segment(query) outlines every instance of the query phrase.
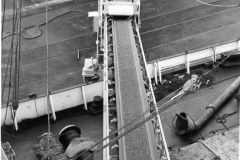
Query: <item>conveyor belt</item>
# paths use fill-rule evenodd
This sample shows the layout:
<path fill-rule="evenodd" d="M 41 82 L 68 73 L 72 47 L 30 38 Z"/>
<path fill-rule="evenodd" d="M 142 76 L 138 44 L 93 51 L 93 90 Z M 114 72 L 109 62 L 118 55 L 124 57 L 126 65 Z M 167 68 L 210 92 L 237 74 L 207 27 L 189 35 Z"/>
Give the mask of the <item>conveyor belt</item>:
<path fill-rule="evenodd" d="M 114 56 L 115 74 L 116 90 L 116 94 L 118 113 L 118 121 L 122 121 L 119 124 L 123 125 L 129 122 L 130 120 L 139 115 L 148 108 L 145 90 L 142 77 L 142 72 L 140 68 L 140 64 L 137 56 L 137 52 L 134 38 L 132 28 L 131 21 L 123 20 L 115 20 L 113 24 L 113 32 Z M 158 156 L 156 144 L 154 137 L 153 130 L 151 122 L 147 122 L 147 123 L 127 135 L 123 139 L 122 151 L 120 147 L 120 155 L 125 156 L 122 158 L 129 160 L 148 160 L 159 159 Z"/>

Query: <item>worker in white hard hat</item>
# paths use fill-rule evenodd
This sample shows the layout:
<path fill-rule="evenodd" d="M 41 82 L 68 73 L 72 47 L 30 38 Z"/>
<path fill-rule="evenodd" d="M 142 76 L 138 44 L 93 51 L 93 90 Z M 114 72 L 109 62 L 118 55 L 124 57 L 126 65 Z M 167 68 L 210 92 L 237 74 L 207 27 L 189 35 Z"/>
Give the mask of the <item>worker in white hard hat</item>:
<path fill-rule="evenodd" d="M 197 75 L 192 75 L 190 80 L 187 81 L 184 85 L 182 89 L 178 94 L 171 98 L 171 100 L 172 100 L 188 92 L 193 91 L 194 91 L 200 87 L 201 86 L 196 84 L 198 77 Z"/>

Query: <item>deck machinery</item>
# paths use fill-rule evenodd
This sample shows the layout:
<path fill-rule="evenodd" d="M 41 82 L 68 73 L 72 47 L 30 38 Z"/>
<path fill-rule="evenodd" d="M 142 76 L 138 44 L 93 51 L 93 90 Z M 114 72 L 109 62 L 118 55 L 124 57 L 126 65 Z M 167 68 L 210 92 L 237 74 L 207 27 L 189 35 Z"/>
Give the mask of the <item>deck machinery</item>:
<path fill-rule="evenodd" d="M 111 1 L 107 0 L 99 0 L 98 12 L 92 12 L 88 15 L 94 17 L 94 29 L 97 33 L 97 59 L 85 59 L 85 66 L 83 69 L 83 76 L 85 80 L 90 79 L 98 74 L 101 74 L 103 78 L 104 117 L 103 124 L 103 137 L 106 137 L 116 130 L 127 124 L 133 119 L 137 117 L 150 108 L 156 109 L 156 103 L 152 88 L 146 67 L 146 62 L 140 36 L 139 32 L 140 22 L 140 0 L 115 0 Z M 155 160 L 170 159 L 159 115 L 154 118 L 117 141 L 113 144 L 110 145 L 103 150 L 103 159 L 106 160 L 114 159 L 127 160 Z M 119 134 L 129 131 L 126 128 L 104 141 L 103 145 L 107 144 Z M 150 115 L 149 113 L 144 116 Z"/>

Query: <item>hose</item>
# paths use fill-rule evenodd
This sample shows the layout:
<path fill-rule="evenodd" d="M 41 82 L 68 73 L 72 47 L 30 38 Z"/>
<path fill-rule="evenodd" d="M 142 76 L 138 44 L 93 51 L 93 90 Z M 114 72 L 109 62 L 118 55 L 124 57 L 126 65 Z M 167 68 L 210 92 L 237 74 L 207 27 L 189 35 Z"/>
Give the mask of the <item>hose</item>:
<path fill-rule="evenodd" d="M 60 17 L 70 13 L 75 13 L 73 12 L 79 13 L 86 16 L 88 15 L 80 11 L 69 11 L 67 12 L 66 12 L 62 14 L 55 17 L 47 22 L 45 22 L 41 24 L 31 27 L 31 28 L 35 27 L 39 27 L 37 28 L 39 29 L 41 33 L 38 35 L 34 37 L 28 38 L 27 38 L 22 35 L 20 36 L 23 37 L 25 39 L 30 40 L 31 39 L 35 39 L 39 37 L 43 34 L 43 32 L 40 27 L 47 24 L 48 23 L 49 23 Z M 10 34 L 3 37 L 2 36 L 2 40 L 7 39 L 5 38 L 9 37 L 13 35 L 13 33 Z M 14 35 L 16 34 L 18 33 L 14 33 Z"/>

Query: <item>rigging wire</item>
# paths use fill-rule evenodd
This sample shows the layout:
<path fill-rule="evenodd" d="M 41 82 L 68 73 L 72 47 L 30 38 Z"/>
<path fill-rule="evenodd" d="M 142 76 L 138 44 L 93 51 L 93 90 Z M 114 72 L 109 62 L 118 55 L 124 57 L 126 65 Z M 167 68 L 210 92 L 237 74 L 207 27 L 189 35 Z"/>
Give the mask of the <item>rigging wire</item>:
<path fill-rule="evenodd" d="M 7 73 L 9 65 L 10 62 L 10 67 L 9 71 L 10 69 L 9 78 L 9 86 L 8 93 L 7 104 L 5 116 L 3 124 L 4 125 L 3 128 L 3 132 L 5 128 L 5 123 L 8 110 L 10 99 L 11 86 L 12 84 L 11 85 L 12 77 L 12 68 L 13 54 L 14 50 L 13 52 L 14 44 L 14 34 L 12 37 L 11 44 L 10 48 L 8 61 L 7 66 L 5 73 L 5 77 L 3 85 L 2 93 L 2 97 L 3 99 L 3 95 L 6 81 Z M 16 19 L 17 15 L 15 3 L 13 3 L 13 18 L 12 33 L 14 33 L 16 28 L 17 18 Z M 15 18 L 15 22 L 14 20 Z"/>
<path fill-rule="evenodd" d="M 185 94 L 180 96 L 175 99 L 176 100 L 170 101 L 171 102 L 167 105 L 168 104 L 162 104 L 164 105 L 159 107 L 162 107 L 156 111 L 156 110 L 149 115 L 148 117 L 143 119 L 138 122 L 133 126 L 129 126 L 129 123 L 128 126 L 129 127 L 131 128 L 129 129 L 118 136 L 112 140 L 107 144 L 103 146 L 98 150 L 93 153 L 86 158 L 87 159 L 101 151 L 103 149 L 112 144 L 119 139 L 125 135 L 129 133 L 135 129 L 151 119 L 162 112 L 169 107 L 175 102 L 187 94 L 187 93 Z M 217 65 L 211 70 L 202 75 L 200 78 L 204 75 L 206 75 L 213 71 L 216 68 L 221 64 L 228 58 L 237 51 L 235 49 L 229 56 L 224 59 Z M 98 143 L 102 143 L 102 141 L 95 144 L 98 144 L 96 145 L 94 145 L 94 147 L 96 146 L 100 144 Z M 111 134 L 105 139 L 105 140 L 111 136 Z M 87 151 L 83 152 L 80 156 L 84 153 L 86 152 Z M 89 148 L 92 149 L 93 147 Z M 124 128 L 120 128 L 123 129 L 124 129 Z M 126 128 L 128 127 L 124 127 Z M 117 131 L 118 133 L 118 130 Z"/>
<path fill-rule="evenodd" d="M 16 136 L 12 136 L 12 135 L 7 133 L 3 131 L 2 133 L 10 137 L 11 137 L 24 140 L 40 140 L 37 138 L 28 138 Z M 182 145 L 178 144 L 169 146 L 168 148 L 173 148 L 175 146 L 180 146 L 189 144 L 195 142 L 197 142 L 197 140 L 192 140 L 190 141 L 185 144 L 180 144 Z M 215 133 L 222 130 L 227 130 L 224 128 L 220 129 L 218 129 L 210 132 L 204 135 L 203 137 L 205 137 L 210 134 L 212 133 L 216 134 Z M 219 84 L 217 83 L 222 82 L 230 79 L 233 78 L 238 77 L 236 76 L 232 77 L 231 77 L 217 82 L 213 84 L 210 85 Z M 232 128 L 239 125 L 240 124 L 238 124 L 234 125 L 227 128 Z M 57 136 L 53 136 L 53 137 L 57 137 L 56 138 L 60 136 L 58 135 Z M 46 139 L 48 138 L 44 138 L 42 139 Z"/>
<path fill-rule="evenodd" d="M 208 3 L 204 2 L 200 0 L 194 0 L 202 4 L 215 7 L 235 7 L 240 6 L 240 2 L 239 4 L 227 5 L 220 5 Z"/>
<path fill-rule="evenodd" d="M 21 55 L 20 57 L 21 53 L 21 28 L 22 22 L 21 20 L 22 16 L 21 18 L 22 13 L 21 15 L 22 9 L 22 0 L 19 0 L 19 29 L 18 33 L 19 31 L 18 35 L 19 39 L 18 54 L 18 62 L 19 60 L 18 65 L 18 86 L 17 84 L 18 88 L 17 87 L 18 92 L 17 93 L 18 95 L 17 96 L 19 101 L 19 93 L 20 79 L 20 62 L 21 58 L 20 60 Z"/>
<path fill-rule="evenodd" d="M 209 151 L 215 155 L 215 156 L 214 160 L 215 159 L 220 157 L 215 154 L 217 153 L 215 153 L 210 149 L 212 148 L 209 148 L 206 144 L 199 140 L 200 141 L 196 141 L 201 143 L 202 145 L 203 143 L 203 146 L 209 150 Z"/>
<path fill-rule="evenodd" d="M 18 29 L 17 31 L 18 33 L 16 45 L 15 52 L 15 60 L 14 77 L 13 90 L 12 107 L 11 106 L 13 113 L 13 122 L 15 122 L 16 118 L 16 112 L 18 108 L 19 104 L 19 81 L 20 61 L 21 39 L 20 32 L 21 34 L 21 2 L 22 1 L 18 0 L 16 1 L 17 5 L 17 9 L 16 10 L 17 16 L 14 18 L 18 19 L 15 21 L 17 21 L 16 25 Z M 16 130 L 18 129 L 16 128 L 15 128 Z M 14 125 L 13 126 L 14 128 Z"/>
<path fill-rule="evenodd" d="M 101 143 L 109 138 L 122 130 L 132 126 L 129 125 L 134 124 L 134 122 L 138 122 L 136 121 L 140 119 L 140 118 L 144 118 L 145 115 L 152 111 L 156 111 L 155 108 L 150 108 L 148 109 L 141 114 L 137 116 L 124 125 L 118 129 L 112 132 L 106 137 L 102 139 L 102 140 L 98 142 L 89 149 L 89 150 L 101 144 Z M 152 107 L 154 107 L 162 103 L 163 103 L 163 105 L 166 100 L 167 99 L 172 99 L 170 98 L 174 96 L 174 92 L 175 94 L 179 89 L 183 88 L 182 87 L 172 93 L 167 97 L 162 100 L 155 105 Z M 83 154 L 87 152 L 86 150 L 85 152 L 81 153 Z"/>
<path fill-rule="evenodd" d="M 30 140 L 36 140 L 36 138 L 26 138 L 15 136 L 12 137 L 21 139 Z M 2 133 L 5 134 L 9 136 L 13 136 L 5 132 Z M 222 81 L 230 79 L 231 78 L 229 78 L 219 81 L 222 82 Z M 164 110 L 163 106 L 160 112 L 162 112 Z M 216 83 L 210 85 L 213 85 L 218 83 L 220 82 L 216 82 Z M 168 98 L 172 97 L 171 96 L 170 94 Z M 163 101 L 164 99 L 160 101 L 161 102 L 165 102 Z M 224 61 L 227 59 L 225 58 L 223 61 Z M 232 78 L 236 77 L 235 75 L 234 77 L 230 77 Z M 160 103 L 158 101 L 157 105 L 158 104 Z M 209 134 L 213 132 L 214 131 L 210 132 Z M 53 136 L 56 137 L 60 137 L 58 136 Z M 222 130 L 224 129 L 220 129 L 218 130 Z M 136 119 L 135 117 L 134 119 Z M 230 126 L 229 128 L 231 128 Z"/>
<path fill-rule="evenodd" d="M 130 126 L 130 123 L 138 118 L 140 118 L 141 114 L 140 116 L 136 117 L 132 120 L 126 124 L 124 126 L 115 131 L 111 133 L 112 134 L 107 137 L 104 137 L 106 138 L 101 141 L 103 141 L 110 137 L 112 135 L 113 135 L 121 130 L 121 128 L 123 129 L 123 128 L 128 126 L 129 124 Z M 37 140 L 37 138 L 27 138 L 15 136 L 13 137 L 16 138 L 28 140 Z M 177 92 L 176 91 L 172 93 L 166 98 L 170 99 L 173 95 L 174 97 L 173 93 Z M 148 112 L 152 110 L 153 109 L 148 109 L 148 110 L 144 112 L 144 113 L 148 114 L 146 113 L 150 113 Z M 164 102 L 164 100 L 163 100 L 159 102 L 155 105 L 159 105 L 159 104 Z M 5 134 L 9 136 L 11 136 L 11 135 L 5 132 L 2 132 Z M 59 135 L 57 136 L 53 136 L 55 137 L 59 137 Z M 100 141 L 99 145 L 101 143 Z"/>
<path fill-rule="evenodd" d="M 226 61 L 224 60 L 226 60 L 232 55 L 237 52 L 237 49 L 234 50 L 225 58 L 223 60 L 210 70 L 202 74 L 202 76 L 200 78 L 207 75 L 217 68 L 224 62 Z"/>
<path fill-rule="evenodd" d="M 3 36 L 3 31 L 5 19 L 5 15 L 6 5 L 6 0 L 4 0 L 3 4 L 4 2 L 3 7 L 3 12 L 2 21 L 2 25 L 1 28 L 2 26 L 1 31 L 1 36 Z"/>
<path fill-rule="evenodd" d="M 15 49 L 15 54 L 14 59 L 15 61 L 14 66 L 15 64 L 13 75 L 13 93 L 12 106 L 15 110 L 17 99 L 17 75 L 18 67 L 17 69 L 18 63 L 18 50 L 19 40 L 19 36 L 17 36 L 16 44 Z M 17 13 L 17 18 L 16 16 L 17 21 L 16 25 L 18 29 L 17 28 L 17 32 L 19 32 L 19 13 L 18 15 L 19 7 L 19 3 L 18 3 L 19 1 L 18 0 L 16 1 L 17 5 L 16 11 Z M 13 118 L 15 118 L 15 115 L 13 115 Z"/>
<path fill-rule="evenodd" d="M 48 0 L 45 1 L 46 5 L 46 23 L 45 21 L 46 25 L 46 44 L 47 60 L 47 67 L 46 65 L 47 73 L 47 105 L 48 121 L 48 132 L 47 143 L 48 153 L 50 150 L 50 143 L 49 145 L 50 139 L 50 105 L 49 102 L 50 104 L 49 100 L 50 102 L 49 97 L 49 85 L 48 87 L 49 83 L 48 85 L 49 81 L 48 83 L 49 69 L 48 71 L 49 65 L 49 48 L 48 43 L 49 45 L 48 34 Z"/>
<path fill-rule="evenodd" d="M 131 127 L 113 139 L 108 143 L 104 145 L 90 155 L 86 158 L 84 159 L 86 160 L 91 157 L 98 153 L 105 148 L 113 144 L 118 140 L 126 135 L 139 127 L 155 117 L 163 111 L 162 109 L 157 109 L 159 110 L 156 110 L 149 115 L 145 118 L 144 118 L 136 123 L 136 124 L 132 126 L 128 126 Z M 172 101 L 176 101 L 175 102 L 181 98 L 183 96 L 179 96 L 181 97 L 178 97 L 174 100 Z M 78 156 L 77 157 L 81 156 L 84 152 L 82 153 Z M 168 104 L 171 105 L 173 104 Z"/>
<path fill-rule="evenodd" d="M 47 20 L 46 20 L 46 35 L 47 35 Z M 47 66 L 48 66 L 48 62 L 47 62 Z M 49 108 L 48 108 L 48 112 L 49 112 Z M 46 39 L 49 40 L 47 39 L 47 36 L 46 36 Z M 47 8 L 46 8 L 46 11 L 47 11 Z M 46 12 L 46 15 L 47 15 L 47 12 Z M 48 86 L 48 83 L 47 83 L 47 86 Z M 47 79 L 47 81 L 49 80 Z M 48 41 L 47 44 L 48 44 Z M 48 73 L 48 70 L 47 70 Z M 50 114 L 48 113 L 48 114 Z M 47 0 L 46 0 L 47 1 Z M 46 19 L 47 19 L 47 18 Z M 48 51 L 47 51 L 48 52 Z M 48 53 L 47 53 L 48 54 Z M 48 58 L 48 57 L 47 57 Z M 226 58 L 227 59 L 227 58 Z M 220 64 L 219 64 L 220 65 Z"/>
<path fill-rule="evenodd" d="M 10 60 L 12 57 L 11 57 L 13 53 L 14 36 L 14 34 L 11 34 L 12 36 L 11 45 L 10 47 L 8 60 L 6 69 L 5 74 L 4 82 L 2 88 L 2 93 L 1 97 L 3 100 L 3 94 L 5 87 L 6 79 L 7 75 L 6 77 L 8 69 Z M 15 3 L 13 3 L 13 20 L 12 29 L 12 33 L 15 33 L 16 26 L 17 20 L 15 17 L 17 16 L 17 14 L 15 10 Z M 15 18 L 15 22 L 14 20 Z M 10 70 L 11 72 L 11 69 Z"/>

